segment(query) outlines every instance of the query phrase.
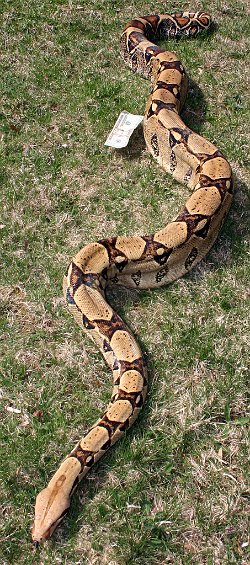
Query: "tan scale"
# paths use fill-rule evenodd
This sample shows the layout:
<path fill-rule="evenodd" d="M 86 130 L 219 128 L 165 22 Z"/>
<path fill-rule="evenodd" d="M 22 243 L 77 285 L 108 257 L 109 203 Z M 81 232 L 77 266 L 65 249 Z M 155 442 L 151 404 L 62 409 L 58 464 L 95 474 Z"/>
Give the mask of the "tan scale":
<path fill-rule="evenodd" d="M 74 257 L 73 262 L 85 273 L 94 273 L 98 274 L 102 272 L 106 268 L 109 266 L 109 260 L 108 253 L 104 246 L 98 243 L 91 243 L 79 251 L 77 255 Z"/>
<path fill-rule="evenodd" d="M 144 250 L 145 246 L 145 240 L 138 236 L 130 237 L 125 237 L 119 236 L 121 237 L 117 237 L 116 244 L 116 249 L 126 254 L 126 257 L 130 260 L 138 260 L 141 256 Z"/>
<path fill-rule="evenodd" d="M 139 392 L 143 390 L 143 379 L 142 374 L 135 370 L 127 370 L 121 377 L 119 387 L 122 390 L 129 393 L 130 392 Z"/>
<path fill-rule="evenodd" d="M 95 289 L 88 286 L 82 285 L 77 290 L 74 295 L 74 298 L 77 305 L 87 318 L 91 321 L 98 319 L 111 320 L 113 314 L 113 310 L 102 296 L 99 291 Z"/>
<path fill-rule="evenodd" d="M 171 84 L 175 84 L 180 85 L 181 83 L 182 77 L 182 73 L 178 70 L 180 69 L 166 69 L 160 72 L 160 80 L 167 83 Z"/>
<path fill-rule="evenodd" d="M 69 309 L 77 322 L 97 344 L 113 372 L 114 384 L 111 402 L 103 414 L 67 457 L 53 476 L 46 488 L 39 493 L 36 500 L 34 525 L 32 531 L 33 541 L 37 544 L 49 537 L 60 522 L 70 504 L 70 498 L 77 484 L 86 474 L 94 462 L 99 460 L 103 453 L 121 437 L 123 430 L 131 426 L 136 419 L 146 395 L 147 385 L 146 367 L 139 347 L 131 332 L 115 313 L 105 299 L 105 288 L 109 283 L 135 288 L 154 288 L 171 282 L 185 274 L 203 258 L 214 243 L 232 200 L 232 174 L 230 165 L 213 144 L 188 128 L 178 114 L 184 104 L 188 83 L 186 74 L 176 54 L 158 48 L 147 36 L 148 30 L 162 36 L 163 32 L 172 36 L 190 35 L 208 28 L 210 24 L 210 16 L 204 12 L 185 12 L 139 18 L 138 28 L 135 19 L 126 26 L 121 39 L 121 51 L 125 62 L 133 69 L 151 80 L 152 93 L 147 100 L 143 127 L 146 146 L 159 164 L 177 180 L 187 185 L 193 192 L 174 221 L 149 236 L 124 236 L 87 244 L 75 256 L 64 278 L 63 287 Z M 207 224 L 207 234 L 199 233 Z M 169 102 L 174 107 L 165 107 Z M 80 268 L 80 274 L 74 265 Z"/>
<path fill-rule="evenodd" d="M 202 214 L 206 216 L 210 216 L 214 214 L 221 204 L 221 198 L 219 190 L 214 186 L 210 186 L 206 188 L 201 188 L 195 191 L 190 197 L 186 203 L 186 208 L 190 214 Z"/>
<path fill-rule="evenodd" d="M 172 222 L 166 226 L 166 227 L 159 231 L 154 234 L 154 240 L 163 244 L 168 248 L 173 248 L 180 245 L 186 241 L 187 235 L 187 224 L 184 222 Z"/>
<path fill-rule="evenodd" d="M 157 89 L 152 95 L 152 110 L 155 111 L 157 110 L 157 104 L 153 101 L 161 99 L 160 100 L 163 102 L 166 103 L 175 103 L 175 96 L 172 95 L 172 93 L 164 89 Z M 161 109 L 160 112 L 162 111 Z"/>
<path fill-rule="evenodd" d="M 179 60 L 177 55 L 175 52 L 171 52 L 165 51 L 162 54 L 162 52 L 160 53 L 155 57 L 156 61 L 161 63 L 164 62 L 174 62 L 174 61 L 178 62 Z"/>
<path fill-rule="evenodd" d="M 222 157 L 217 157 L 215 158 L 207 161 L 201 165 L 201 173 L 209 177 L 213 180 L 219 179 L 222 178 L 232 178 L 232 173 L 231 168 L 228 162 Z M 228 187 L 229 188 L 230 184 Z"/>
<path fill-rule="evenodd" d="M 94 452 L 98 452 L 105 444 L 109 440 L 109 436 L 108 432 L 104 427 L 96 426 L 97 427 L 91 429 L 85 437 L 80 440 L 80 445 L 83 450 L 91 451 Z"/>
<path fill-rule="evenodd" d="M 136 360 L 141 358 L 141 352 L 139 347 L 133 336 L 125 330 L 117 330 L 113 335 L 110 341 L 110 345 L 114 352 L 117 358 L 123 361 L 132 362 Z"/>
<path fill-rule="evenodd" d="M 116 400 L 109 408 L 106 413 L 106 416 L 112 421 L 124 423 L 131 416 L 133 412 L 133 408 L 131 404 L 128 400 Z"/>

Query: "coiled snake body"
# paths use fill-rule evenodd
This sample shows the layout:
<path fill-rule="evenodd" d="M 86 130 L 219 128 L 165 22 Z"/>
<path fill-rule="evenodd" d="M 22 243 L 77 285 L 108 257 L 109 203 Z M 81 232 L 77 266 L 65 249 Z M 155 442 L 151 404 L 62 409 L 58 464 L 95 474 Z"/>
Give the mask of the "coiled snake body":
<path fill-rule="evenodd" d="M 64 278 L 64 292 L 68 306 L 77 322 L 97 343 L 113 373 L 114 385 L 110 404 L 102 416 L 65 459 L 48 484 L 37 496 L 32 536 L 35 544 L 49 537 L 68 509 L 72 492 L 92 466 L 135 420 L 144 402 L 147 386 L 146 370 L 141 351 L 132 334 L 122 320 L 105 300 L 105 287 L 111 283 L 137 288 L 154 288 L 170 282 L 185 274 L 204 257 L 214 242 L 224 218 L 231 204 L 233 187 L 231 167 L 217 148 L 186 126 L 179 115 L 187 93 L 187 78 L 183 67 L 176 54 L 167 51 L 151 43 L 154 37 L 165 37 L 192 36 L 209 27 L 211 18 L 205 13 L 182 12 L 171 15 L 153 15 L 132 20 L 125 28 L 121 37 L 121 50 L 123 58 L 133 70 L 151 79 L 152 91 L 147 102 L 144 120 L 144 134 L 147 147 L 162 167 L 176 179 L 186 184 L 193 191 L 184 207 L 173 221 L 152 235 L 110 238 L 86 245 L 73 259 Z"/>

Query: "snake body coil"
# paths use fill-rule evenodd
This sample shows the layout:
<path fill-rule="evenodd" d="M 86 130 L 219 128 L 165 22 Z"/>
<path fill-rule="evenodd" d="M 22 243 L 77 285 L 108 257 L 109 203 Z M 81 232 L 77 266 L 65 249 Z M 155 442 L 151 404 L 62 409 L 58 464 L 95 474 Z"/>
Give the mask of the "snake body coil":
<path fill-rule="evenodd" d="M 170 15 L 153 15 L 132 20 L 125 28 L 121 37 L 121 50 L 124 60 L 135 71 L 151 79 L 152 91 L 147 102 L 144 121 L 144 134 L 147 146 L 160 165 L 176 179 L 186 184 L 193 191 L 184 207 L 172 222 L 152 235 L 110 238 L 91 243 L 82 248 L 73 259 L 64 278 L 64 292 L 68 306 L 77 322 L 96 342 L 113 372 L 114 386 L 110 404 L 102 416 L 65 459 L 48 484 L 37 496 L 32 536 L 35 544 L 49 537 L 68 509 L 72 492 L 91 467 L 121 436 L 135 420 L 144 402 L 147 386 L 146 370 L 141 351 L 132 334 L 122 320 L 105 300 L 105 289 L 108 284 L 117 284 L 140 289 L 158 287 L 174 280 L 185 274 L 202 259 L 214 243 L 224 218 L 231 204 L 233 187 L 231 167 L 217 148 L 186 126 L 179 115 L 187 93 L 187 78 L 183 67 L 176 54 L 158 47 L 151 41 L 155 37 L 193 36 L 210 26 L 210 16 L 205 13 L 182 12 Z"/>

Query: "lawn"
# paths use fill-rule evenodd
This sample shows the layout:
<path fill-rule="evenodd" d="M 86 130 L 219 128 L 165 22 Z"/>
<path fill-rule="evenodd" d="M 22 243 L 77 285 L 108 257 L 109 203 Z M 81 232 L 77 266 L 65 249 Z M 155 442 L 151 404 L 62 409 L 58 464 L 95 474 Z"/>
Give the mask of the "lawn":
<path fill-rule="evenodd" d="M 150 385 L 146 403 L 137 422 L 118 444 L 95 466 L 74 494 L 70 511 L 50 540 L 35 551 L 30 536 L 35 498 L 80 436 L 94 423 L 109 400 L 112 376 L 98 350 L 78 328 L 65 307 L 62 295 L 62 278 L 69 260 L 85 243 L 109 236 L 150 233 L 164 226 L 179 210 L 188 192 L 162 171 L 146 151 L 140 127 L 126 149 L 117 151 L 103 145 L 121 110 L 143 115 L 150 84 L 130 72 L 119 57 L 119 36 L 126 22 L 134 16 L 166 11 L 166 3 L 100 0 L 89 2 L 44 0 L 2 1 L 1 45 L 0 174 L 2 201 L 0 215 L 1 260 L 0 281 L 0 301 L 1 503 L 0 564 L 135 565 L 248 565 L 250 544 L 247 529 L 250 491 L 247 479 L 249 413 L 247 409 L 249 263 L 247 242 L 249 221 L 248 168 L 249 92 L 247 61 L 249 55 L 248 1 L 204 1 L 202 7 L 212 13 L 216 22 L 214 33 L 191 41 L 169 42 L 167 48 L 177 51 L 192 81 L 183 116 L 187 124 L 219 147 L 231 163 L 235 178 L 235 196 L 233 206 L 213 250 L 189 275 L 171 285 L 153 291 L 109 290 L 109 300 L 135 333 L 147 360 Z M 178 0 L 168 4 L 168 11 L 189 7 Z M 193 0 L 191 9 L 201 9 L 200 1 Z"/>

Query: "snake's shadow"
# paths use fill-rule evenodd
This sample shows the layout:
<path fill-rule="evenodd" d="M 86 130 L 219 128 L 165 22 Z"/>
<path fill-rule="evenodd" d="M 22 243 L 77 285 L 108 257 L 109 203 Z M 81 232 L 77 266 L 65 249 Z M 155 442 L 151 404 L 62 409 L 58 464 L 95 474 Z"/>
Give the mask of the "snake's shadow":
<path fill-rule="evenodd" d="M 186 125 L 197 133 L 201 133 L 203 123 L 206 117 L 207 105 L 205 97 L 202 90 L 199 86 L 194 80 L 189 78 L 189 87 L 186 101 L 182 111 L 181 116 L 183 120 Z"/>

